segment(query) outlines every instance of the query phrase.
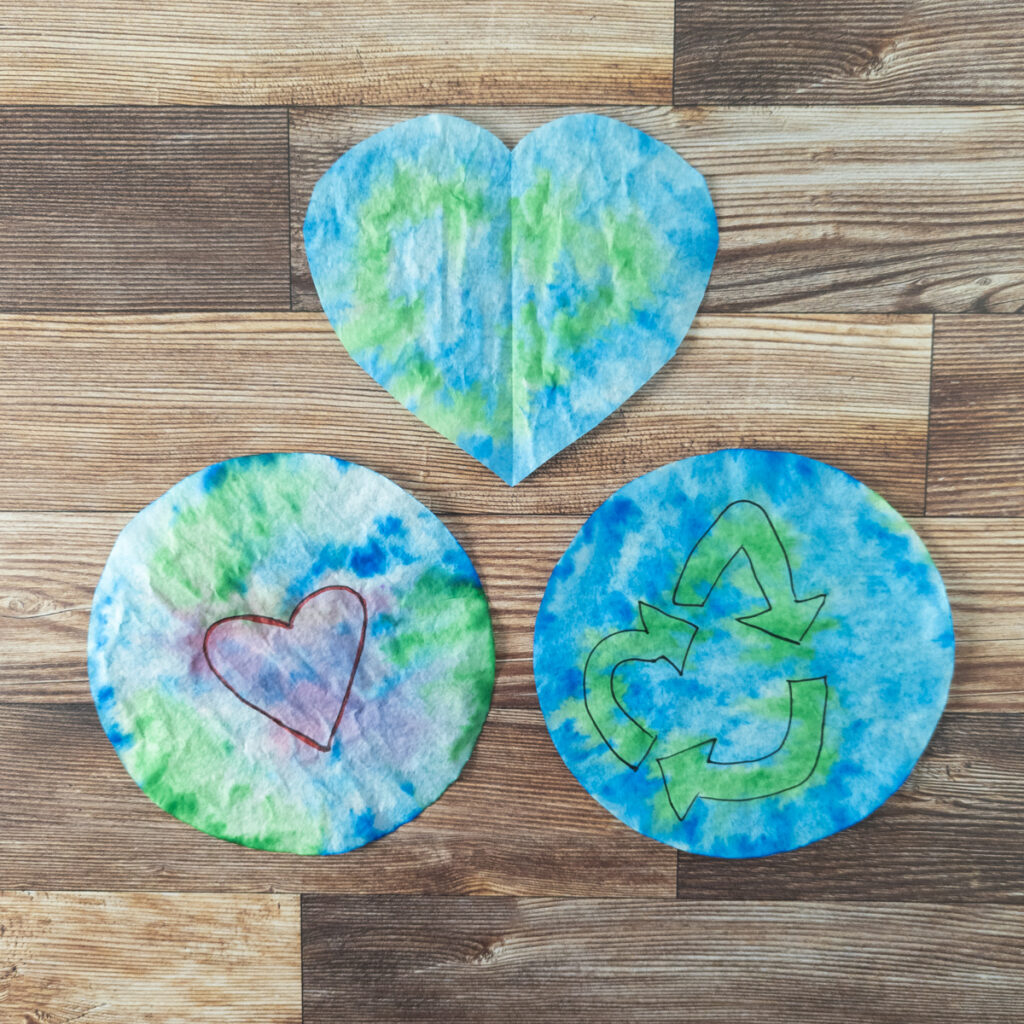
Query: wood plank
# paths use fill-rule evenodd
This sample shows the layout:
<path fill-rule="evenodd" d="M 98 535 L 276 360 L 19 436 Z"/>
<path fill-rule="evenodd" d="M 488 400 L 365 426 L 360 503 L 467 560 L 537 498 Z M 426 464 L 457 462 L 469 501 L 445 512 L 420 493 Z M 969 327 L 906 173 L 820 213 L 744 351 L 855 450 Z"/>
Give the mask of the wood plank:
<path fill-rule="evenodd" d="M 949 704 L 952 710 L 1024 712 L 1024 590 L 1019 583 L 1024 577 L 1024 519 L 981 518 L 969 520 L 929 516 L 910 520 L 928 547 L 944 579 L 953 610 L 956 639 L 956 666 Z"/>
<path fill-rule="evenodd" d="M 932 405 L 927 498 L 928 512 L 940 515 L 1020 515 L 1024 509 L 1024 321 L 1019 317 L 937 317 L 932 380 Z"/>
<path fill-rule="evenodd" d="M 282 309 L 289 305 L 287 118 L 284 109 L 232 110 L 18 109 L 0 107 L 0 309 L 8 311 L 50 309 Z M 6 9 L 0 41 L 0 77 L 9 71 L 11 9 Z M 73 73 L 74 61 L 64 64 Z"/>
<path fill-rule="evenodd" d="M 310 896 L 304 898 L 305 1024 L 331 1024 L 343 1020 L 381 1022 L 511 1020 L 558 1024 L 568 1021 L 758 1022 L 811 1024 L 829 1020 L 855 1024 L 1018 1022 L 1024 993 L 1024 922 L 1017 911 L 999 907 L 895 906 L 838 906 L 825 903 L 664 903 L 640 900 L 376 899 Z"/>
<path fill-rule="evenodd" d="M 553 4 L 530 0 L 324 0 L 315 4 L 294 0 L 240 6 L 230 0 L 180 0 L 143 5 L 117 0 L 98 5 L 84 0 L 36 0 L 31 4 L 6 5 L 0 45 L 0 102 L 43 104 L 283 104 L 621 101 L 671 103 L 673 64 L 673 0 L 632 0 L 628 5 L 574 0 Z"/>
<path fill-rule="evenodd" d="M 1018 215 L 1024 203 L 1024 109 L 932 107 L 774 107 L 692 108 L 607 107 L 600 110 L 644 130 L 676 149 L 706 176 L 719 219 L 720 247 L 703 307 L 703 312 L 1017 312 L 1024 309 L 1024 241 Z M 291 112 L 293 292 L 296 309 L 318 309 L 302 246 L 301 228 L 312 187 L 333 161 L 353 144 L 396 121 L 425 112 L 417 108 L 300 110 Z M 509 109 L 461 108 L 450 111 L 478 122 L 512 145 L 531 129 L 574 108 L 524 107 Z M 960 48 L 966 36 L 959 31 L 949 38 Z"/>
<path fill-rule="evenodd" d="M 1020 714 L 945 714 L 930 745 L 904 786 L 869 818 L 848 829 L 802 849 L 750 861 L 729 861 L 679 854 L 678 893 L 685 899 L 836 900 L 873 900 L 975 904 L 982 901 L 1024 904 L 1024 818 L 1021 793 L 1024 780 L 1024 717 Z"/>
<path fill-rule="evenodd" d="M 195 1021 L 264 1024 L 300 1024 L 302 993 L 299 897 L 272 896 L 0 892 L 0 1002 L 5 1020 L 37 1024 L 60 1024 L 79 1020 L 94 1024 L 191 1024 Z"/>
<path fill-rule="evenodd" d="M 626 481 L 671 460 L 722 447 L 746 446 L 800 451 L 844 468 L 881 492 L 905 513 L 921 512 L 923 501 L 931 326 L 929 317 L 706 317 L 699 320 L 678 354 L 651 382 L 602 424 L 512 490 L 402 407 L 353 363 L 320 314 L 0 317 L 0 401 L 7 407 L 0 442 L 0 510 L 138 510 L 188 473 L 225 457 L 271 450 L 319 450 L 355 460 L 391 477 L 438 512 L 588 513 Z"/>
<path fill-rule="evenodd" d="M 79 703 L 88 699 L 89 689 L 86 660 L 88 627 L 94 589 L 119 531 L 131 517 L 124 514 L 82 513 L 0 513 L 0 699 L 7 701 Z"/>
<path fill-rule="evenodd" d="M 1024 93 L 1024 11 L 1016 0 L 988 0 L 981 4 L 938 0 L 746 0 L 681 0 L 677 2 L 675 104 L 747 103 L 1019 103 Z"/>
<path fill-rule="evenodd" d="M 88 698 L 85 652 L 92 592 L 117 533 L 131 516 L 124 513 L 0 513 L 0 700 L 10 703 L 78 703 Z M 928 519 L 911 520 L 925 540 L 946 582 L 953 608 L 957 638 L 957 664 L 949 705 L 955 711 L 1024 713 L 1024 596 L 1018 582 L 1024 575 L 1024 520 Z M 446 516 L 446 523 L 467 550 L 483 580 L 491 607 L 497 650 L 496 708 L 538 708 L 532 672 L 532 641 L 535 615 L 551 570 L 583 522 L 582 516 L 504 516 L 479 514 Z"/>
<path fill-rule="evenodd" d="M 103 733 L 92 704 L 0 704 L 0 888 L 23 889 L 323 892 L 647 896 L 671 899 L 675 894 L 676 851 L 637 834 L 608 814 L 584 792 L 557 756 L 539 712 L 493 710 L 461 779 L 418 818 L 382 839 L 342 857 L 308 857 L 251 850 L 209 837 L 172 818 L 145 797 L 124 770 Z"/>

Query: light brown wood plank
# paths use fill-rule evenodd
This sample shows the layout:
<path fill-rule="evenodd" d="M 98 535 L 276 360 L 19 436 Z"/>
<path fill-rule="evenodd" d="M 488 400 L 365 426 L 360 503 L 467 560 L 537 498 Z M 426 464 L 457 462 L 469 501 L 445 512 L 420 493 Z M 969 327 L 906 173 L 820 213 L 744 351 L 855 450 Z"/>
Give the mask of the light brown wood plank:
<path fill-rule="evenodd" d="M 302 995 L 299 898 L 294 896 L 0 892 L 0 1010 L 4 1020 L 29 1024 L 126 1024 L 192 1024 L 196 1021 L 259 1024 L 300 1024 Z"/>
<path fill-rule="evenodd" d="M 949 709 L 971 711 L 1024 711 L 1024 639 L 976 641 L 965 637 L 964 629 L 957 633 L 956 666 L 948 705 Z M 954 618 L 962 623 L 962 618 L 954 608 Z"/>
<path fill-rule="evenodd" d="M 77 703 L 89 697 L 85 657 L 92 592 L 117 533 L 131 516 L 124 513 L 0 513 L 0 702 Z M 911 521 L 927 543 L 947 585 L 954 612 L 957 639 L 956 670 L 949 705 L 952 711 L 1024 712 L 1024 588 L 1024 520 L 915 519 Z M 538 707 L 531 666 L 534 619 L 551 570 L 583 522 L 583 516 L 507 516 L 481 515 L 447 515 L 444 520 L 467 550 L 483 580 L 491 608 L 497 651 L 496 707 L 529 709 Z"/>
<path fill-rule="evenodd" d="M 0 108 L 0 310 L 281 309 L 289 306 L 287 113 L 282 109 L 244 110 L 33 109 Z M 5 6 L 0 43 L 0 79 L 8 67 L 10 5 Z"/>
<path fill-rule="evenodd" d="M 924 756 L 901 788 L 866 820 L 802 849 L 753 860 L 733 861 L 679 854 L 678 893 L 684 899 L 825 900 L 875 900 L 972 904 L 985 901 L 1024 904 L 1024 819 L 1021 792 L 1024 781 L 1024 714 L 945 714 Z"/>
<path fill-rule="evenodd" d="M 124 770 L 103 733 L 92 704 L 0 704 L 0 888 L 69 889 L 458 893 L 582 896 L 639 895 L 671 899 L 675 892 L 676 852 L 628 829 L 591 800 L 563 765 L 550 740 L 539 711 L 493 710 L 461 779 L 418 818 L 368 846 L 339 857 L 309 857 L 250 850 L 207 836 L 172 818 L 145 797 Z"/>
<path fill-rule="evenodd" d="M 243 5 L 226 0 L 162 0 L 144 5 L 118 0 L 99 5 L 85 0 L 39 0 L 5 6 L 0 48 L 0 102 L 44 104 L 275 104 L 623 101 L 671 103 L 673 46 L 673 0 L 630 0 L 629 4 L 567 0 L 554 4 L 531 0 L 324 0 L 315 4 L 295 0 Z"/>
<path fill-rule="evenodd" d="M 953 611 L 956 636 L 956 665 L 949 703 L 950 710 L 1024 712 L 1024 570 L 1024 519 L 981 518 L 969 520 L 928 516 L 910 520 L 925 542 L 944 579 Z"/>
<path fill-rule="evenodd" d="M 971 316 L 936 318 L 927 502 L 928 513 L 940 515 L 1019 515 L 1024 513 L 1024 318 Z"/>
<path fill-rule="evenodd" d="M 958 637 L 972 643 L 1024 640 L 1024 518 L 987 518 L 967 521 L 955 518 L 913 517 L 912 522 L 928 547 L 947 584 L 954 613 Z"/>
<path fill-rule="evenodd" d="M 666 903 L 638 900 L 575 900 L 359 899 L 328 897 L 304 897 L 305 1024 L 333 1024 L 340 1021 L 389 1022 L 509 1020 L 539 1022 L 645 1021 L 694 1022 L 894 1024 L 1017 1023 L 1024 995 L 1024 921 L 1016 911 L 1000 907 L 892 906 L 835 906 L 824 903 Z"/>
<path fill-rule="evenodd" d="M 54 702 L 78 703 L 88 699 L 89 689 L 86 660 L 88 625 L 94 589 L 116 536 L 130 516 L 106 513 L 0 513 L 0 700 L 43 703 Z"/>
<path fill-rule="evenodd" d="M 706 176 L 719 220 L 720 247 L 703 306 L 703 312 L 1016 312 L 1024 310 L 1024 241 L 1019 222 L 1024 200 L 1024 112 L 1023 108 L 862 107 L 600 108 L 672 146 Z M 425 112 L 421 109 L 354 108 L 291 111 L 293 297 L 296 309 L 318 309 L 302 246 L 301 228 L 312 187 L 333 161 L 353 144 L 396 121 Z M 524 107 L 508 109 L 462 108 L 450 111 L 482 124 L 509 144 L 569 108 Z"/>
<path fill-rule="evenodd" d="M 828 461 L 861 478 L 907 514 L 922 511 L 930 349 L 930 317 L 754 316 L 701 318 L 671 363 L 616 413 L 513 490 L 398 404 L 349 358 L 321 314 L 196 315 L 0 317 L 0 393 L 5 422 L 0 438 L 0 510 L 137 510 L 191 471 L 229 456 L 273 450 L 317 450 L 352 459 L 389 476 L 439 512 L 588 513 L 629 479 L 675 459 L 718 448 L 742 446 L 793 450 Z"/>
<path fill-rule="evenodd" d="M 89 698 L 86 658 L 88 624 L 93 591 L 116 536 L 131 516 L 123 513 L 0 513 L 0 702 L 77 703 Z M 496 707 L 538 708 L 532 673 L 532 639 L 535 614 L 552 568 L 582 523 L 582 518 L 559 516 L 454 516 L 444 520 L 467 550 L 485 584 L 496 637 L 497 677 L 493 701 Z"/>
<path fill-rule="evenodd" d="M 739 103 L 1017 103 L 1024 97 L 1024 11 L 1016 0 L 986 0 L 982 4 L 960 0 L 718 0 L 681 0 L 677 3 L 675 103 L 680 104 Z"/>

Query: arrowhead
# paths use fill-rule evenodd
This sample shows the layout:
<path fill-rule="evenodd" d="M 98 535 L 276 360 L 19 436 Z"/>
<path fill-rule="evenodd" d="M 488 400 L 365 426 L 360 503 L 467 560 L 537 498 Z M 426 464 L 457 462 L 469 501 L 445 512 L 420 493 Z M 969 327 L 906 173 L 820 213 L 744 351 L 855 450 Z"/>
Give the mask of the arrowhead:
<path fill-rule="evenodd" d="M 684 820 L 700 793 L 700 783 L 717 740 L 712 738 L 671 755 L 658 759 L 658 764 L 662 774 L 670 804 L 680 821 Z"/>
<path fill-rule="evenodd" d="M 822 594 L 799 600 L 792 599 L 775 604 L 764 611 L 737 619 L 741 623 L 791 643 L 800 644 L 818 615 L 827 595 Z"/>
<path fill-rule="evenodd" d="M 644 628 L 652 638 L 652 642 L 663 659 L 673 666 L 681 676 L 690 646 L 698 627 L 687 620 L 670 615 L 652 605 L 639 601 L 640 618 Z"/>

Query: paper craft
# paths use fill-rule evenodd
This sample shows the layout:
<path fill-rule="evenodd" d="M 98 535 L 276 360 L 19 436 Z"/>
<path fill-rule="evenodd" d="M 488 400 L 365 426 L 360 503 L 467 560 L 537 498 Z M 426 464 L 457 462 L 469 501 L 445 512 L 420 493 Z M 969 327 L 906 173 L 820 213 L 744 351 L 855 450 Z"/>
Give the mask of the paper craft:
<path fill-rule="evenodd" d="M 719 237 L 713 207 L 703 177 L 667 146 L 623 123 L 590 113 L 552 120 L 526 137 L 511 153 L 498 138 L 467 120 L 433 114 L 396 125 L 354 146 L 325 173 L 313 192 L 303 229 L 308 262 L 324 311 L 353 358 L 405 406 L 508 482 L 514 485 L 617 408 L 672 356 L 687 331 L 707 285 Z"/>
<path fill-rule="evenodd" d="M 722 857 L 754 857 L 800 847 L 866 817 L 902 784 L 927 744 L 946 701 L 953 670 L 954 642 L 951 612 L 940 575 L 915 531 L 883 499 L 843 471 L 788 453 L 734 450 L 678 461 L 632 481 L 605 502 L 584 525 L 550 576 L 536 622 L 534 663 L 539 700 L 553 741 L 571 771 L 597 801 L 635 830 L 683 850 Z"/>
<path fill-rule="evenodd" d="M 412 496 L 369 469 L 321 455 L 281 454 L 231 459 L 186 478 L 136 516 L 118 537 L 96 590 L 89 630 L 89 675 L 102 725 L 129 773 L 157 805 L 201 831 L 248 846 L 310 854 L 342 852 L 369 842 L 416 816 L 453 782 L 470 754 L 488 709 L 494 677 L 494 650 L 487 603 L 471 561 L 443 524 Z"/>

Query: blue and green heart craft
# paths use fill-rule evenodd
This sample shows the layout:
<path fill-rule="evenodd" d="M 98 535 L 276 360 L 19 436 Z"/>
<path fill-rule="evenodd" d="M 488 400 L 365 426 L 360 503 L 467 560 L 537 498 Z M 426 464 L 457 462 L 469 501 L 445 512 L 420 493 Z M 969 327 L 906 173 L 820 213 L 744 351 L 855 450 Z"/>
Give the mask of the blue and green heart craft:
<path fill-rule="evenodd" d="M 315 186 L 303 228 L 307 259 L 324 310 L 343 344 L 358 364 L 415 414 L 513 486 L 609 415 L 672 357 L 689 327 L 705 291 L 718 243 L 717 221 L 704 178 L 668 146 L 621 122 L 594 114 L 571 115 L 546 123 L 509 150 L 495 135 L 463 119 L 434 114 L 399 123 L 357 144 L 334 163 Z"/>

